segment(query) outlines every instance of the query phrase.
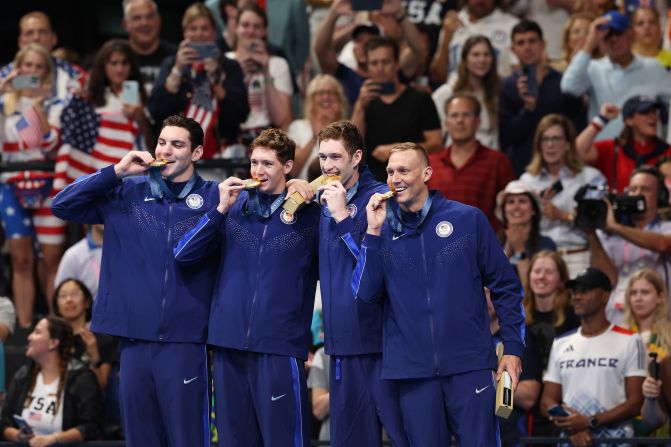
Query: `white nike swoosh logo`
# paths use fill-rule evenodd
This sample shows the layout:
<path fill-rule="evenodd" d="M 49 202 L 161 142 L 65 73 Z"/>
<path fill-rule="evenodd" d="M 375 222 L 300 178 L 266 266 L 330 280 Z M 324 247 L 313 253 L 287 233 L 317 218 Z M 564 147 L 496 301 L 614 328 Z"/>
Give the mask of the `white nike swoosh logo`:
<path fill-rule="evenodd" d="M 156 198 L 152 197 L 145 197 L 144 200 L 145 202 L 152 201 L 156 200 Z"/>
<path fill-rule="evenodd" d="M 271 401 L 273 401 L 273 402 L 278 400 L 286 396 L 288 394 L 284 393 L 286 394 L 283 394 L 279 396 L 271 396 Z"/>
<path fill-rule="evenodd" d="M 475 391 L 476 394 L 479 394 L 489 387 L 489 386 L 490 385 L 486 386 L 485 387 L 480 389 L 476 388 Z"/>
<path fill-rule="evenodd" d="M 198 376 L 196 376 L 192 378 L 187 380 L 188 379 L 184 379 L 183 381 L 184 385 L 186 385 L 192 382 L 198 378 Z"/>
<path fill-rule="evenodd" d="M 406 235 L 404 234 L 400 234 L 402 235 L 394 235 L 392 236 L 392 240 L 396 240 Z"/>

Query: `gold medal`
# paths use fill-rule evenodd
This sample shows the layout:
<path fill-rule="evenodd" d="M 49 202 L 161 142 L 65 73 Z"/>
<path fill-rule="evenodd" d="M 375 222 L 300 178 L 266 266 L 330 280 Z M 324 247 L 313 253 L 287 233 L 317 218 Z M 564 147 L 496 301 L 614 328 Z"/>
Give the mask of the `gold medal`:
<path fill-rule="evenodd" d="M 261 181 L 257 179 L 253 178 L 249 179 L 244 180 L 244 188 L 247 189 L 255 189 L 260 187 L 261 183 Z"/>
<path fill-rule="evenodd" d="M 163 167 L 167 165 L 168 163 L 172 163 L 168 160 L 164 159 L 159 159 L 150 163 L 150 167 Z"/>

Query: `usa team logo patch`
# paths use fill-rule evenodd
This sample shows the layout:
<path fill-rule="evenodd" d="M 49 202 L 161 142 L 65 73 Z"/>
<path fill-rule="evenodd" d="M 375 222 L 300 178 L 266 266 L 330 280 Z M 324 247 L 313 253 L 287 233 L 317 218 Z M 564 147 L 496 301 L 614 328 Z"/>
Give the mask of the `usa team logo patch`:
<path fill-rule="evenodd" d="M 199 194 L 190 194 L 186 199 L 186 203 L 189 208 L 194 209 L 194 210 L 199 209 L 203 206 L 204 200 Z"/>
<path fill-rule="evenodd" d="M 436 227 L 436 234 L 440 237 L 445 238 L 451 235 L 453 231 L 453 226 L 450 222 L 446 221 L 441 221 L 443 222 L 438 223 Z"/>
<path fill-rule="evenodd" d="M 289 225 L 294 224 L 296 221 L 296 216 L 292 213 L 287 212 L 286 210 L 282 210 L 280 217 L 281 220 L 284 224 Z"/>
<path fill-rule="evenodd" d="M 358 210 L 355 204 L 351 204 L 346 207 L 346 210 L 348 214 L 351 218 L 354 218 L 356 215 Z"/>

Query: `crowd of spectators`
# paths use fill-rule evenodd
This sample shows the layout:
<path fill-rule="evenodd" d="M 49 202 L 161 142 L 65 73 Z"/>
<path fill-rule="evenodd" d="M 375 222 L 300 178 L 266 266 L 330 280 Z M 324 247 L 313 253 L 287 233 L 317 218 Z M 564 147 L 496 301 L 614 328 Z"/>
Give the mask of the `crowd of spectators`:
<path fill-rule="evenodd" d="M 114 397 L 119 362 L 115 340 L 87 329 L 97 291 L 104 227 L 76 228 L 80 241 L 66 238 L 67 224 L 51 214 L 51 198 L 76 178 L 118 161 L 130 150 L 153 150 L 162 120 L 179 112 L 197 121 L 205 131 L 204 159 L 244 157 L 250 141 L 271 126 L 285 130 L 296 143 L 296 158 L 290 177 L 310 179 L 318 168 L 318 132 L 332 122 L 349 118 L 365 137 L 364 159 L 378 181 L 386 181 L 386 163 L 394 143 L 418 142 L 429 151 L 433 175 L 428 185 L 448 198 L 482 209 L 499 236 L 501 247 L 523 282 L 527 345 L 513 419 L 501 425 L 503 445 L 517 445 L 521 436 L 562 435 L 574 445 L 588 445 L 595 436 L 667 435 L 671 402 L 671 326 L 668 291 L 671 284 L 671 222 L 667 221 L 671 182 L 669 101 L 671 97 L 671 37 L 665 0 L 382 0 L 380 9 L 357 11 L 352 0 L 214 0 L 193 3 L 183 10 L 181 43 L 160 40 L 161 10 L 154 0 L 123 0 L 123 28 L 129 36 L 106 41 L 94 55 L 79 55 L 61 46 L 48 16 L 36 10 L 20 18 L 16 57 L 0 70 L 0 154 L 9 167 L 0 172 L 0 232 L 10 280 L 0 300 L 0 340 L 4 343 L 17 327 L 34 328 L 28 339 L 28 365 L 9 378 L 0 430 L 4 439 L 46 446 L 116 436 Z M 317 438 L 328 439 L 328 358 L 316 337 L 309 379 Z M 17 429 L 14 413 L 34 422 L 41 417 L 33 437 Z M 48 316 L 38 320 L 36 298 L 43 295 Z M 0 369 L 0 390 L 4 390 L 4 360 Z M 492 334 L 497 333 L 496 316 L 491 310 Z M 54 172 L 43 166 L 55 161 Z"/>

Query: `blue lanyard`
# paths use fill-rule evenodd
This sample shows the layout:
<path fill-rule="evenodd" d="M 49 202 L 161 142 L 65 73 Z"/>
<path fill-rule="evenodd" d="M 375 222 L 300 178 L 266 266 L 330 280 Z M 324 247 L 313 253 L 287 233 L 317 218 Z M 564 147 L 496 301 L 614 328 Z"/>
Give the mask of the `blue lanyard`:
<path fill-rule="evenodd" d="M 248 191 L 248 199 L 244 209 L 244 214 L 256 215 L 260 217 L 267 218 L 271 216 L 282 204 L 286 195 L 286 190 L 279 195 L 272 203 L 269 207 L 262 207 L 259 198 L 259 191 L 256 189 L 252 189 Z"/>
<path fill-rule="evenodd" d="M 387 205 L 386 214 L 387 223 L 392 231 L 393 235 L 397 236 L 403 233 L 404 227 L 417 232 L 429 213 L 432 203 L 435 191 L 430 191 L 428 196 L 422 208 L 418 222 L 406 222 L 403 218 L 400 208 L 397 202 L 390 200 Z"/>
<path fill-rule="evenodd" d="M 346 198 L 346 205 L 348 205 L 351 200 L 356 193 L 358 189 L 359 182 L 357 181 L 348 191 L 347 189 L 345 200 Z M 317 195 L 317 201 L 323 208 L 323 215 L 326 217 L 331 217 L 331 213 L 327 206 L 321 204 L 321 190 Z"/>
<path fill-rule="evenodd" d="M 194 172 L 193 174 L 178 196 L 177 196 L 170 190 L 160 172 L 160 168 L 156 167 L 152 167 L 150 170 L 150 183 L 152 194 L 155 197 L 161 198 L 165 195 L 169 199 L 173 200 L 178 199 L 182 199 L 190 193 L 196 182 L 196 173 Z"/>

